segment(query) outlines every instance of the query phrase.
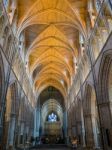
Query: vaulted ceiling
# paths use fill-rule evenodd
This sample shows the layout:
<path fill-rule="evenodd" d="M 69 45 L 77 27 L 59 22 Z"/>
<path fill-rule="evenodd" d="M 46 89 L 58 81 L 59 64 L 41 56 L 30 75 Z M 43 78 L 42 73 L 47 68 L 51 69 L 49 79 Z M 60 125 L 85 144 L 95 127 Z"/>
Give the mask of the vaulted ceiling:
<path fill-rule="evenodd" d="M 25 51 L 27 62 L 28 60 L 28 66 L 29 72 L 32 77 L 36 91 L 40 92 L 48 86 L 53 86 L 61 91 L 61 93 L 65 96 L 72 82 L 73 78 L 75 74 L 75 67 L 74 60 L 79 57 L 80 53 L 79 38 L 79 31 L 86 39 L 86 24 L 87 4 L 87 0 L 19 0 L 18 3 L 19 8 L 18 9 L 19 14 L 18 27 L 18 35 L 24 32 L 25 38 L 25 43 L 26 51 Z"/>

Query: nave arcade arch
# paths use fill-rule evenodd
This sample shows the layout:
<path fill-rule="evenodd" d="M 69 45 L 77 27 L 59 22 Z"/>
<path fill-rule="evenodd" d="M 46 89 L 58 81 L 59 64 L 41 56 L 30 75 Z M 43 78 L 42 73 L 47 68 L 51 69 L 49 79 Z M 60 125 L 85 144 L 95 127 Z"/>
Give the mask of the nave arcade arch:
<path fill-rule="evenodd" d="M 98 80 L 99 84 L 98 83 L 99 92 L 98 107 L 99 107 L 101 126 L 103 137 L 104 148 L 105 147 L 107 149 L 111 147 L 112 147 L 112 131 L 111 133 L 112 129 L 112 124 L 111 120 L 112 114 L 112 108 L 111 104 L 112 98 L 112 54 L 111 50 L 108 50 L 102 54 L 101 62 L 101 66 L 99 72 Z"/>
<path fill-rule="evenodd" d="M 85 95 L 83 103 L 83 114 L 84 118 L 85 134 L 85 143 L 88 148 L 96 147 L 100 147 L 101 145 L 101 138 L 100 131 L 99 116 L 97 104 L 96 95 L 95 91 L 93 86 L 89 84 L 86 84 L 85 93 Z"/>

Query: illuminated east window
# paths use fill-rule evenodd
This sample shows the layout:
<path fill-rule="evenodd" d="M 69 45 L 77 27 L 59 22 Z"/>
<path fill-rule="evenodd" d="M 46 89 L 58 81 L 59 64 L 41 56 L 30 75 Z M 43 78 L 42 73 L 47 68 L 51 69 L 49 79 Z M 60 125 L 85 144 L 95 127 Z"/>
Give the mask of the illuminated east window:
<path fill-rule="evenodd" d="M 56 122 L 57 120 L 57 115 L 53 113 L 52 113 L 48 115 L 48 122 Z"/>

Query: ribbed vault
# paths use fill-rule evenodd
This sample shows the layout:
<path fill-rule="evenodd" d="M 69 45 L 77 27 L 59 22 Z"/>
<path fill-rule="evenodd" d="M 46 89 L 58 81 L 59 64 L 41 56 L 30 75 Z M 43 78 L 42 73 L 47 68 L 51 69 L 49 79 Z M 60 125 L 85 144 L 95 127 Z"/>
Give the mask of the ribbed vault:
<path fill-rule="evenodd" d="M 48 86 L 53 86 L 60 90 L 65 97 L 68 92 L 69 88 L 71 85 L 73 78 L 75 74 L 75 67 L 74 60 L 80 56 L 79 35 L 80 32 L 86 39 L 86 27 L 85 18 L 87 11 L 86 6 L 87 8 L 87 0 L 33 0 L 29 0 L 27 3 L 26 0 L 18 1 L 19 5 L 19 14 L 18 29 L 17 36 L 21 36 L 23 32 L 26 37 L 25 42 L 26 49 L 25 54 L 26 61 L 28 65 L 29 72 L 32 77 L 35 88 L 39 93 Z"/>
<path fill-rule="evenodd" d="M 43 105 L 43 104 L 47 102 L 47 100 L 52 99 L 58 100 L 57 101 L 63 108 L 64 110 L 65 106 L 65 103 L 63 95 L 58 88 L 51 86 L 45 85 L 47 86 L 43 88 L 45 89 L 41 89 L 39 97 L 38 96 L 39 101 L 38 102 L 41 108 Z"/>
<path fill-rule="evenodd" d="M 62 125 L 63 123 L 63 110 L 60 104 L 54 99 L 48 99 L 50 100 L 46 100 L 48 101 L 44 103 L 41 110 L 42 118 L 42 122 L 45 122 L 47 117 L 50 113 L 55 112 L 58 116 L 61 123 Z"/>

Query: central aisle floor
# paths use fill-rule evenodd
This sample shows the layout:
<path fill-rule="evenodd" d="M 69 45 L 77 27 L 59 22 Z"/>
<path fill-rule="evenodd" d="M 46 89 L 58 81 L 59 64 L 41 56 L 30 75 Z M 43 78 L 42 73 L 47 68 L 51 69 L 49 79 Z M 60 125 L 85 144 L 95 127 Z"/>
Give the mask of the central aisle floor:
<path fill-rule="evenodd" d="M 32 149 L 35 150 L 71 150 L 68 148 L 57 148 L 59 149 L 55 148 L 42 148 L 38 149 Z"/>
<path fill-rule="evenodd" d="M 54 147 L 48 146 L 50 147 L 38 147 L 31 150 L 69 150 L 71 149 L 65 146 L 59 147 L 60 146 L 56 147 L 58 146 Z"/>

